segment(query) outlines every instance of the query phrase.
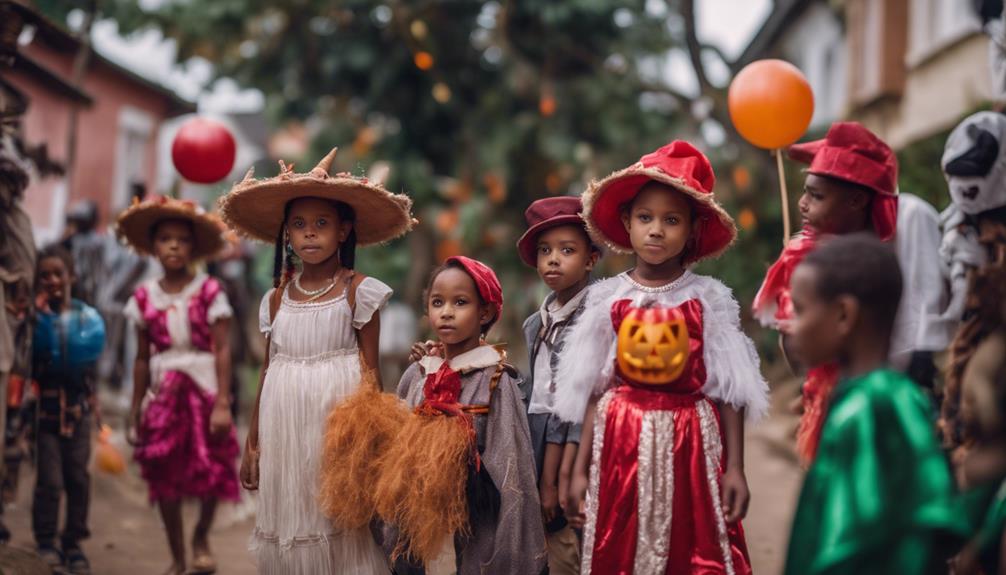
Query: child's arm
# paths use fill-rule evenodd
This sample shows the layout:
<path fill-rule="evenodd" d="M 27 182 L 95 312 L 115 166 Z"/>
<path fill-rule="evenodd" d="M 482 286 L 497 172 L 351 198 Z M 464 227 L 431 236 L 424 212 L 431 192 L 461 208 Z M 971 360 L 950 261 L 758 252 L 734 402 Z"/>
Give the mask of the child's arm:
<path fill-rule="evenodd" d="M 597 398 L 591 397 L 588 402 L 584 416 L 579 450 L 577 452 L 570 484 L 569 497 L 567 505 L 567 516 L 574 527 L 582 527 L 585 520 L 585 511 L 584 504 L 589 482 L 589 472 L 592 447 L 594 422 L 597 402 Z"/>
<path fill-rule="evenodd" d="M 567 510 L 570 491 L 570 485 L 575 459 L 577 455 L 579 444 L 574 442 L 566 442 L 563 447 L 563 451 L 559 469 L 558 488 L 558 493 L 559 503 L 564 512 Z"/>
<path fill-rule="evenodd" d="M 358 337 L 360 349 L 364 360 L 367 365 L 363 368 L 368 368 L 372 371 L 375 382 L 379 391 L 383 389 L 383 383 L 381 379 L 379 357 L 380 315 L 375 313 L 370 321 L 358 330 Z"/>
<path fill-rule="evenodd" d="M 746 515 L 750 498 L 750 494 L 744 472 L 744 447 L 743 443 L 744 425 L 744 408 L 738 409 L 717 401 L 723 429 L 725 450 L 725 470 L 721 485 L 723 511 L 727 522 L 732 523 L 739 521 Z"/>
<path fill-rule="evenodd" d="M 243 487 L 248 490 L 258 490 L 258 454 L 259 450 L 258 435 L 258 426 L 260 403 L 266 375 L 270 361 L 270 354 L 271 338 L 267 337 L 264 361 L 261 370 L 257 394 L 251 415 L 240 467 L 240 480 Z"/>
<path fill-rule="evenodd" d="M 210 419 L 210 434 L 218 437 L 228 433 L 233 425 L 230 406 L 231 400 L 231 353 L 229 337 L 230 318 L 222 317 L 216 320 L 211 327 L 211 335 L 213 340 L 217 385 L 217 395 Z"/>
<path fill-rule="evenodd" d="M 558 477 L 562 456 L 563 446 L 555 443 L 546 443 L 539 490 L 543 515 L 546 523 L 551 522 L 556 517 L 556 510 L 559 505 L 558 494 Z"/>
<path fill-rule="evenodd" d="M 131 445 L 136 445 L 138 441 L 137 433 L 140 420 L 140 409 L 149 384 L 150 374 L 149 366 L 150 352 L 150 345 L 145 328 L 137 326 L 137 354 L 133 369 L 133 394 L 127 432 L 127 440 Z"/>

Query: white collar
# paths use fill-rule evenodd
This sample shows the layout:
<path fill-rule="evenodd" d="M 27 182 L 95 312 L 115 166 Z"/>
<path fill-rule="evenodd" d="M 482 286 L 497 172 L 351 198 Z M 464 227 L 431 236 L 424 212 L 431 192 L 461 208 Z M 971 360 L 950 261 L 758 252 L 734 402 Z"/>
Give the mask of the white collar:
<path fill-rule="evenodd" d="M 504 356 L 501 352 L 491 345 L 482 345 L 452 358 L 449 362 L 450 368 L 462 373 L 466 373 L 492 366 L 497 365 Z M 438 356 L 425 356 L 419 360 L 419 365 L 424 375 L 433 373 L 440 369 L 445 360 Z"/>
<path fill-rule="evenodd" d="M 586 295 L 587 291 L 586 286 L 555 311 L 549 310 L 556 298 L 555 292 L 549 295 L 543 302 L 540 308 L 540 312 L 543 325 L 548 325 L 550 319 L 554 322 L 560 322 L 565 320 L 576 311 Z"/>
<path fill-rule="evenodd" d="M 208 278 L 208 275 L 203 272 L 198 272 L 188 284 L 180 291 L 176 293 L 166 293 L 161 286 L 158 278 L 152 279 L 147 282 L 148 292 L 151 303 L 158 309 L 167 309 L 176 302 L 180 300 L 187 300 L 198 292 Z"/>

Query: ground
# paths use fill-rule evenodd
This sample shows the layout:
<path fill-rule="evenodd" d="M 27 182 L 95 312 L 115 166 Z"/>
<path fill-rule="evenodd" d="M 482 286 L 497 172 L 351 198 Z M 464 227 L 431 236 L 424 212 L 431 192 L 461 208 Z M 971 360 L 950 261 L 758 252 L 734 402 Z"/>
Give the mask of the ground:
<path fill-rule="evenodd" d="M 796 420 L 781 408 L 792 391 L 790 387 L 783 387 L 775 392 L 775 407 L 771 416 L 761 423 L 749 428 L 746 437 L 746 467 L 752 498 L 748 516 L 744 523 L 755 574 L 774 575 L 782 572 L 789 527 L 802 476 L 792 451 L 792 433 Z M 92 537 L 84 545 L 95 574 L 114 575 L 156 574 L 162 572 L 169 563 L 166 540 L 156 510 L 148 504 L 144 485 L 134 465 L 124 475 L 114 476 L 98 471 L 93 471 L 93 499 L 90 514 Z M 225 506 L 221 509 L 211 542 L 220 565 L 219 575 L 254 574 L 254 565 L 247 549 L 248 536 L 253 526 L 253 503 L 249 500 L 238 506 Z M 30 512 L 33 477 L 29 470 L 24 470 L 16 503 L 6 511 L 5 518 L 14 536 L 8 552 L 0 551 L 0 573 L 28 573 L 22 570 L 5 569 L 12 550 L 33 550 L 30 523 Z M 191 530 L 197 509 L 193 504 L 186 511 L 187 530 Z"/>

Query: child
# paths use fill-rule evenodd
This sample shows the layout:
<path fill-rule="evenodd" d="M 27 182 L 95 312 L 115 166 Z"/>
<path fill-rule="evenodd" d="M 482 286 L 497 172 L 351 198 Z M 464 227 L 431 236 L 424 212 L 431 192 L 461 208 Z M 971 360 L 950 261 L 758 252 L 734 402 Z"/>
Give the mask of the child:
<path fill-rule="evenodd" d="M 739 329 L 739 307 L 726 286 L 712 278 L 694 274 L 687 268 L 701 260 L 721 254 L 737 235 L 733 221 L 713 198 L 714 175 L 707 158 L 687 142 L 675 141 L 642 158 L 638 163 L 591 184 L 584 196 L 584 218 L 593 236 L 613 250 L 636 254 L 636 268 L 591 286 L 582 317 L 573 327 L 559 362 L 555 413 L 567 421 L 583 421 L 583 431 L 566 512 L 584 517 L 583 573 L 751 573 L 741 522 L 750 499 L 744 473 L 742 437 L 744 412 L 756 419 L 767 409 L 767 391 L 753 344 Z"/>
<path fill-rule="evenodd" d="M 821 436 L 818 454 L 806 477 L 792 529 L 786 567 L 786 574 L 849 573 L 897 573 L 901 574 L 946 573 L 946 559 L 958 539 L 949 535 L 966 533 L 967 526 L 953 506 L 954 488 L 952 478 L 934 431 L 930 401 L 908 377 L 887 367 L 891 337 L 902 290 L 902 280 L 895 254 L 877 239 L 862 233 L 830 239 L 808 255 L 793 273 L 791 290 L 794 313 L 789 332 L 796 356 L 810 366 L 834 361 L 843 380 L 835 389 Z"/>
<path fill-rule="evenodd" d="M 989 574 L 1006 573 L 1006 267 L 991 266 L 975 278 L 973 288 L 981 303 L 980 313 L 987 316 L 989 322 L 996 321 L 998 326 L 977 346 L 964 371 L 961 391 L 960 420 L 966 447 L 958 452 L 963 452 L 956 470 L 960 486 L 966 490 L 964 501 L 976 532 L 955 562 L 954 572 L 961 575 L 983 572 Z"/>
<path fill-rule="evenodd" d="M 777 327 L 792 317 L 789 289 L 792 271 L 824 236 L 870 231 L 883 241 L 893 241 L 898 251 L 899 261 L 904 276 L 910 280 L 898 314 L 891 346 L 891 361 L 897 368 L 907 370 L 920 384 L 931 386 L 935 371 L 932 354 L 945 348 L 949 341 L 949 333 L 929 320 L 939 311 L 943 297 L 943 284 L 934 255 L 939 249 L 938 217 L 934 209 L 916 196 L 897 193 L 897 161 L 893 151 L 881 140 L 858 123 L 840 122 L 832 125 L 824 139 L 792 146 L 788 151 L 794 160 L 808 165 L 804 191 L 799 203 L 804 231 L 790 241 L 777 261 L 769 270 L 753 305 L 754 314 L 765 326 Z M 802 401 L 803 414 L 798 433 L 797 451 L 805 464 L 813 459 L 830 391 L 838 380 L 835 365 L 810 365 L 803 388 Z"/>
<path fill-rule="evenodd" d="M 39 554 L 49 566 L 58 569 L 64 562 L 70 573 L 90 573 L 89 563 L 80 546 L 80 541 L 89 536 L 87 521 L 90 484 L 89 464 L 91 439 L 91 415 L 96 413 L 94 365 L 104 346 L 104 323 L 95 309 L 71 297 L 71 287 L 75 277 L 71 257 L 63 247 L 49 246 L 38 254 L 36 287 L 39 291 L 36 326 L 33 338 L 33 372 L 39 388 L 37 439 L 37 478 L 32 511 L 32 523 Z M 66 526 L 61 536 L 61 552 L 54 547 L 61 500 L 65 490 L 67 504 Z"/>
<path fill-rule="evenodd" d="M 166 198 L 135 202 L 117 218 L 117 234 L 140 254 L 156 256 L 163 269 L 163 277 L 142 283 L 127 303 L 123 314 L 136 325 L 138 346 L 133 375 L 134 385 L 128 439 L 135 447 L 134 456 L 149 487 L 150 501 L 158 503 L 173 561 L 168 573 L 187 573 L 181 502 L 184 497 L 198 498 L 201 502 L 200 515 L 192 536 L 192 572 L 213 573 L 217 565 L 210 550 L 208 536 L 219 500 L 236 501 L 239 495 L 235 465 L 238 447 L 230 412 L 229 386 L 217 383 L 230 381 L 228 330 L 232 311 L 218 281 L 194 270 L 193 263 L 214 256 L 223 246 L 221 222 L 189 202 Z"/>
<path fill-rule="evenodd" d="M 394 556 L 405 555 L 396 562 L 397 573 L 423 573 L 422 569 L 407 563 L 406 558 L 426 563 L 435 558 L 442 545 L 453 535 L 459 575 L 486 573 L 517 573 L 535 575 L 547 569 L 544 533 L 534 473 L 534 463 L 517 374 L 505 362 L 505 353 L 484 343 L 484 337 L 500 316 L 503 300 L 499 282 L 493 270 L 472 259 L 456 255 L 433 272 L 427 292 L 427 313 L 443 350 L 443 356 L 425 356 L 404 373 L 398 386 L 398 396 L 416 411 L 381 458 L 383 472 L 376 486 L 377 511 L 389 525 L 385 546 Z"/>
<path fill-rule="evenodd" d="M 297 174 L 282 164 L 279 177 L 255 181 L 250 173 L 219 202 L 224 219 L 235 230 L 254 239 L 275 241 L 274 288 L 262 299 L 259 315 L 261 331 L 268 337 L 268 354 L 251 420 L 241 467 L 241 484 L 248 490 L 259 490 L 256 523 L 250 545 L 256 556 L 260 574 L 388 573 L 387 559 L 366 528 L 336 530 L 318 506 L 318 488 L 325 419 L 332 407 L 359 388 L 363 371 L 378 369 L 379 312 L 393 293 L 384 283 L 354 272 L 356 244 L 367 245 L 388 241 L 411 229 L 411 201 L 405 196 L 391 194 L 378 184 L 344 174 L 329 176 L 329 169 L 336 155 L 334 149 L 309 173 Z"/>
<path fill-rule="evenodd" d="M 590 274 L 601 253 L 590 240 L 581 216 L 582 204 L 579 198 L 567 196 L 541 199 L 532 203 L 525 213 L 528 228 L 516 244 L 523 263 L 536 268 L 541 279 L 553 291 L 542 304 L 540 310 L 527 318 L 523 325 L 529 358 L 529 373 L 522 390 L 528 404 L 528 421 L 535 460 L 549 553 L 549 570 L 552 575 L 579 573 L 580 556 L 578 540 L 560 508 L 567 500 L 569 476 L 581 433 L 580 426 L 564 422 L 552 413 L 556 390 L 554 373 L 565 340 L 566 328 L 572 325 L 582 313 Z"/>

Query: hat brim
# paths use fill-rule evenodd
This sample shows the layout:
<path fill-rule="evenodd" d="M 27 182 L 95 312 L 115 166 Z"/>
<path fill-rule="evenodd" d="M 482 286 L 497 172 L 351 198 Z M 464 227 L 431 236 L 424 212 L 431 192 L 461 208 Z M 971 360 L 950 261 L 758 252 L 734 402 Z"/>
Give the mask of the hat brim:
<path fill-rule="evenodd" d="M 696 210 L 693 226 L 699 226 L 699 232 L 696 236 L 696 248 L 686 263 L 691 264 L 706 259 L 718 257 L 730 247 L 737 235 L 736 223 L 710 194 L 688 186 L 683 179 L 673 177 L 655 168 L 647 168 L 638 163 L 590 184 L 583 195 L 584 215 L 588 231 L 597 243 L 604 245 L 617 253 L 627 254 L 633 252 L 629 234 L 622 221 L 623 207 L 635 197 L 643 185 L 650 181 L 655 181 L 669 186 L 685 194 L 691 199 Z"/>
<path fill-rule="evenodd" d="M 342 202 L 352 207 L 356 218 L 354 224 L 358 245 L 363 246 L 383 243 L 399 237 L 411 230 L 415 222 L 411 215 L 412 200 L 403 194 L 393 194 L 381 187 L 361 179 L 342 177 L 319 177 L 309 174 L 282 175 L 266 180 L 247 179 L 234 186 L 230 192 L 219 200 L 219 207 L 222 218 L 231 227 L 244 236 L 266 242 L 274 242 L 283 226 L 283 213 L 288 202 L 296 198 L 314 197 Z"/>
<path fill-rule="evenodd" d="M 517 243 L 518 252 L 523 262 L 530 267 L 537 268 L 537 236 L 543 232 L 555 227 L 566 225 L 576 225 L 582 228 L 584 227 L 584 219 L 578 214 L 568 214 L 553 217 L 542 221 L 530 227 L 520 238 Z"/>
<path fill-rule="evenodd" d="M 142 202 L 132 205 L 118 216 L 115 228 L 117 237 L 125 241 L 137 252 L 144 255 L 154 255 L 153 244 L 153 232 L 156 225 L 163 220 L 180 220 L 190 222 L 193 229 L 194 238 L 192 256 L 193 260 L 209 259 L 218 254 L 224 247 L 226 242 L 223 236 L 225 229 L 220 219 L 214 215 L 199 211 L 193 206 L 183 204 Z"/>

